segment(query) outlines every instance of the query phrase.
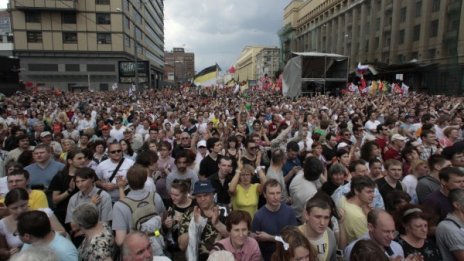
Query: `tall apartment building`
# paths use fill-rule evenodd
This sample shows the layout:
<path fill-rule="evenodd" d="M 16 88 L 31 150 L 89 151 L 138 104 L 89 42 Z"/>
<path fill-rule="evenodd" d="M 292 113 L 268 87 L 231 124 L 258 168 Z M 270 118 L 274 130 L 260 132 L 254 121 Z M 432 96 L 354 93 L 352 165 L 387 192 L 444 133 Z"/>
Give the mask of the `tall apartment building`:
<path fill-rule="evenodd" d="M 177 84 L 179 83 L 183 83 L 188 81 L 192 81 L 195 74 L 195 58 L 194 53 L 190 52 L 185 52 L 185 48 L 173 48 L 173 50 L 169 52 L 167 50 L 164 54 L 165 59 L 164 76 L 164 81 Z"/>
<path fill-rule="evenodd" d="M 115 83 L 119 83 L 120 88 L 136 82 L 135 65 L 134 61 L 137 60 L 139 86 L 156 88 L 162 78 L 164 59 L 164 5 L 163 0 L 59 0 L 55 1 L 43 0 L 10 0 L 9 8 L 11 12 L 15 56 L 20 57 L 21 69 L 20 79 L 41 86 L 53 87 L 71 91 L 89 86 L 92 90 L 106 90 Z"/>
<path fill-rule="evenodd" d="M 11 28 L 10 15 L 6 9 L 0 9 L 0 56 L 12 56 L 13 54 L 13 36 Z"/>
<path fill-rule="evenodd" d="M 246 46 L 242 51 L 239 57 L 236 61 L 234 66 L 236 70 L 235 74 L 235 78 L 241 81 L 246 80 L 257 80 L 261 77 L 267 74 L 271 77 L 275 75 L 279 68 L 279 61 L 280 49 L 276 47 L 254 46 Z"/>
<path fill-rule="evenodd" d="M 304 52 L 311 51 L 337 53 L 349 56 L 351 61 L 351 70 L 360 62 L 365 63 L 403 64 L 412 62 L 418 65 L 419 85 L 439 91 L 439 88 L 447 88 L 451 93 L 456 92 L 460 93 L 464 91 L 464 21 L 464 6 L 461 0 L 293 0 L 286 7 L 284 13 L 284 25 L 279 32 L 282 48 L 282 61 L 286 62 L 291 56 L 291 52 Z"/>

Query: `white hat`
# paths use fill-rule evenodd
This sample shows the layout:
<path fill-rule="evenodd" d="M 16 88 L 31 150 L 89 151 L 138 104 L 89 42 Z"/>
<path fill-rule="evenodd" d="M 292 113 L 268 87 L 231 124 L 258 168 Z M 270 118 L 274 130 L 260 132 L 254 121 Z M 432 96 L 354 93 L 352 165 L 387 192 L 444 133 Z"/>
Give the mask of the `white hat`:
<path fill-rule="evenodd" d="M 337 146 L 337 150 L 344 148 L 349 146 L 349 144 L 345 142 L 340 142 Z"/>
<path fill-rule="evenodd" d="M 407 139 L 407 138 L 399 134 L 395 134 L 391 137 L 391 141 L 397 140 L 406 141 Z"/>
<path fill-rule="evenodd" d="M 197 144 L 197 148 L 201 147 L 203 147 L 201 146 L 206 147 L 206 141 L 204 140 L 200 140 Z"/>
<path fill-rule="evenodd" d="M 45 137 L 49 135 L 52 135 L 52 133 L 48 131 L 43 131 L 45 132 L 41 132 L 40 136 L 41 138 Z"/>

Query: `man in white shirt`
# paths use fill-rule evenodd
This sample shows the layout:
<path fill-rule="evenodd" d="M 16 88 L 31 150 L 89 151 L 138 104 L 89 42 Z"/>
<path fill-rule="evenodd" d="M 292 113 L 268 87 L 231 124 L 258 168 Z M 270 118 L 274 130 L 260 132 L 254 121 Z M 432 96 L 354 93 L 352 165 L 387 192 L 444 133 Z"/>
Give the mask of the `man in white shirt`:
<path fill-rule="evenodd" d="M 119 143 L 113 143 L 109 145 L 108 151 L 109 159 L 102 161 L 97 167 L 95 171 L 99 179 L 96 183 L 99 187 L 103 189 L 110 194 L 113 202 L 119 201 L 119 191 L 117 183 L 117 179 L 126 179 L 126 175 L 128 170 L 134 163 L 134 161 L 123 157 L 122 149 Z M 117 172 L 111 180 L 111 177 L 121 161 L 123 161 Z"/>

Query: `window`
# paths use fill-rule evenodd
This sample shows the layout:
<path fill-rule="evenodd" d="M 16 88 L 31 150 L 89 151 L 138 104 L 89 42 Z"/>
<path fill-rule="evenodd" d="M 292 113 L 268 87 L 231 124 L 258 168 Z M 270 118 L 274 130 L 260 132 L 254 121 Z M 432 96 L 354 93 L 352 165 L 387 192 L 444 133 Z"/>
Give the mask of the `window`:
<path fill-rule="evenodd" d="M 131 47 L 131 40 L 129 36 L 128 35 L 124 35 L 124 45 L 127 47 Z"/>
<path fill-rule="evenodd" d="M 418 52 L 414 52 L 412 53 L 411 54 L 411 59 L 418 59 Z"/>
<path fill-rule="evenodd" d="M 65 71 L 73 71 L 77 72 L 80 71 L 80 65 L 78 64 L 65 64 Z"/>
<path fill-rule="evenodd" d="M 41 13 L 39 12 L 25 12 L 25 19 L 26 23 L 40 23 L 41 21 Z"/>
<path fill-rule="evenodd" d="M 38 31 L 28 31 L 27 34 L 27 42 L 30 43 L 42 43 L 42 32 Z"/>
<path fill-rule="evenodd" d="M 378 18 L 376 20 L 376 31 L 380 30 L 380 26 L 381 20 L 382 19 Z"/>
<path fill-rule="evenodd" d="M 76 24 L 76 13 L 72 12 L 62 12 L 61 15 L 62 19 L 62 23 L 65 24 Z"/>
<path fill-rule="evenodd" d="M 404 63 L 405 59 L 405 56 L 401 54 L 397 56 L 397 59 L 399 63 Z"/>
<path fill-rule="evenodd" d="M 29 64 L 28 66 L 28 70 L 31 71 L 53 72 L 57 72 L 58 70 L 58 64 Z"/>
<path fill-rule="evenodd" d="M 124 29 L 130 29 L 130 22 L 129 18 L 125 16 L 123 21 Z"/>
<path fill-rule="evenodd" d="M 141 40 L 142 38 L 142 32 L 139 28 L 135 27 L 135 32 L 136 38 L 137 40 Z"/>
<path fill-rule="evenodd" d="M 98 5 L 108 5 L 110 4 L 110 0 L 97 0 L 94 2 Z"/>
<path fill-rule="evenodd" d="M 438 34 L 438 20 L 434 20 L 430 22 L 430 37 L 436 37 Z"/>
<path fill-rule="evenodd" d="M 432 3 L 432 12 L 436 12 L 439 11 L 440 7 L 440 0 L 433 0 Z"/>
<path fill-rule="evenodd" d="M 428 56 L 430 59 L 434 59 L 436 54 L 436 49 L 429 49 L 428 52 Z"/>
<path fill-rule="evenodd" d="M 406 7 L 402 7 L 404 8 L 401 8 L 400 13 L 400 22 L 403 23 L 406 21 L 407 10 Z"/>
<path fill-rule="evenodd" d="M 399 33 L 399 44 L 404 44 L 405 36 L 405 30 L 400 30 Z"/>
<path fill-rule="evenodd" d="M 97 43 L 100 44 L 111 44 L 111 34 L 109 33 L 97 33 Z"/>
<path fill-rule="evenodd" d="M 77 33 L 75 32 L 63 32 L 62 35 L 62 40 L 64 44 L 76 44 L 78 40 L 77 39 Z"/>
<path fill-rule="evenodd" d="M 420 38 L 420 31 L 421 27 L 420 29 L 421 26 L 420 25 L 416 25 L 415 27 L 414 25 L 413 34 L 413 41 L 418 41 Z"/>
<path fill-rule="evenodd" d="M 109 13 L 96 13 L 96 24 L 111 24 L 111 20 L 110 15 Z"/>
<path fill-rule="evenodd" d="M 415 15 L 416 17 L 420 17 L 421 15 L 422 1 L 416 1 L 415 8 Z"/>

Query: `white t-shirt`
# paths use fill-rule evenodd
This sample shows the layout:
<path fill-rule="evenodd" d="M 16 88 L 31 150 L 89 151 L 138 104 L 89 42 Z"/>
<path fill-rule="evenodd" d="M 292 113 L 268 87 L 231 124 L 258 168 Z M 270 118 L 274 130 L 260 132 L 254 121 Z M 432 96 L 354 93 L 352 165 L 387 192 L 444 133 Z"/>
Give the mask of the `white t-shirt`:
<path fill-rule="evenodd" d="M 102 161 L 97 167 L 95 171 L 99 179 L 104 182 L 109 182 L 110 177 L 111 177 L 113 172 L 116 168 L 118 164 L 119 163 L 114 163 L 111 159 L 107 159 L 107 160 Z M 112 179 L 111 183 L 116 184 L 117 178 L 119 176 L 126 178 L 126 175 L 128 170 L 134 163 L 134 161 L 126 158 L 120 167 L 114 178 Z M 115 190 L 107 191 L 110 195 L 112 199 L 113 202 L 119 200 L 119 193 L 118 189 L 113 189 Z"/>

